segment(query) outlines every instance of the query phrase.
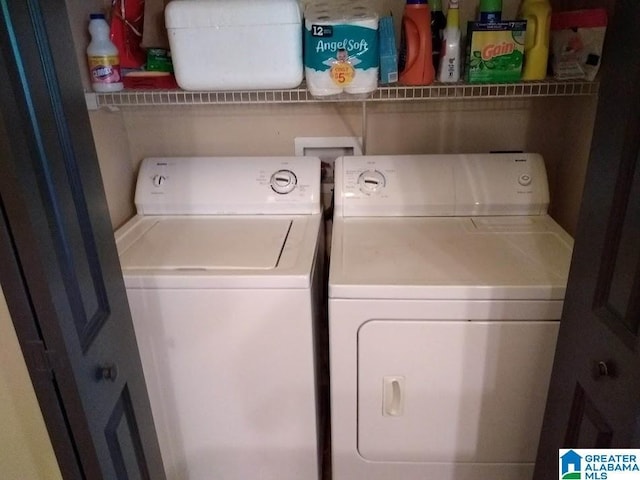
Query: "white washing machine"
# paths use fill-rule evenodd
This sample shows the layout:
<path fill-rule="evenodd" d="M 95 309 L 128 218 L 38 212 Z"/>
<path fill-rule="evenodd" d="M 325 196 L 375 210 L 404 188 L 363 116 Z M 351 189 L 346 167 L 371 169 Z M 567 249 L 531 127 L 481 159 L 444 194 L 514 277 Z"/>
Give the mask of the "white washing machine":
<path fill-rule="evenodd" d="M 255 157 L 251 158 L 147 158 L 142 163 L 136 190 L 137 215 L 116 232 L 117 245 L 166 473 L 169 480 L 282 480 L 319 479 L 320 432 L 316 374 L 316 334 L 321 325 L 323 236 L 320 206 L 320 160 L 312 157 Z"/>
<path fill-rule="evenodd" d="M 343 157 L 335 162 L 335 207 L 329 281 L 329 319 L 333 480 L 523 480 L 532 475 L 572 250 L 572 238 L 546 214 L 549 198 L 544 160 L 536 154 L 494 154 L 490 155 L 379 156 Z"/>

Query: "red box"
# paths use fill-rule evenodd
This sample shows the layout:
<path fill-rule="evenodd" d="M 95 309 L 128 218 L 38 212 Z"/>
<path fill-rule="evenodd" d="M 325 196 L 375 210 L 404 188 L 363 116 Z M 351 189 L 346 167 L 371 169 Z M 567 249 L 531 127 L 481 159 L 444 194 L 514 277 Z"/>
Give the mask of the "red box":
<path fill-rule="evenodd" d="M 124 75 L 123 79 L 124 89 L 175 89 L 179 88 L 173 74 L 167 72 L 149 71 L 131 72 Z"/>

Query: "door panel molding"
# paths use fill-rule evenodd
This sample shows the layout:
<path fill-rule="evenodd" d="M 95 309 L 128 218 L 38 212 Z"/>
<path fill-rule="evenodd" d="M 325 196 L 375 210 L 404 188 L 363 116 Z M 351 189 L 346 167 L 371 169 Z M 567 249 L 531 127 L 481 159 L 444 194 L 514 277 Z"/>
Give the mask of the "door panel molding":
<path fill-rule="evenodd" d="M 150 480 L 142 447 L 142 443 L 128 387 L 126 384 L 105 428 L 105 434 L 118 479 L 128 479 L 133 478 L 143 480 Z M 129 445 L 123 445 L 123 441 Z M 133 449 L 134 455 L 130 455 Z M 125 455 L 126 451 L 129 455 Z"/>
<path fill-rule="evenodd" d="M 569 416 L 569 421 L 563 448 L 606 448 L 610 447 L 613 434 L 612 430 L 601 413 L 587 395 L 580 383 L 576 383 L 573 400 Z"/>
<path fill-rule="evenodd" d="M 55 240 L 58 258 L 75 325 L 83 352 L 87 350 L 109 316 L 108 300 L 88 210 L 77 166 L 76 157 L 63 103 L 59 80 L 55 73 L 55 62 L 47 37 L 47 32 L 40 4 L 34 0 L 26 1 L 33 27 L 33 41 L 20 43 L 21 51 L 17 49 L 17 33 L 11 17 L 7 19 L 7 28 L 13 44 L 15 66 L 31 129 L 31 134 L 37 153 L 33 157 L 41 174 L 37 178 L 48 211 L 49 227 Z M 38 59 L 42 62 L 42 74 L 40 78 L 34 75 L 27 76 L 27 72 L 34 72 L 33 66 L 25 64 L 23 58 Z M 52 167 L 52 156 L 64 164 L 67 178 L 61 178 L 62 171 L 56 172 Z M 74 215 L 65 214 L 59 206 L 71 202 L 75 207 Z M 32 94 L 44 88 L 48 94 L 45 100 Z M 52 129 L 51 120 L 56 127 Z"/>
<path fill-rule="evenodd" d="M 629 140 L 634 144 L 634 152 L 623 156 L 606 233 L 602 257 L 595 292 L 593 306 L 594 313 L 630 348 L 634 350 L 638 347 L 638 336 L 640 324 L 640 299 L 631 293 L 640 289 L 640 252 L 636 247 L 640 242 L 640 231 L 637 226 L 640 215 L 640 184 L 640 168 L 638 168 L 640 138 L 637 134 L 640 130 L 640 124 L 635 124 L 636 136 Z"/>

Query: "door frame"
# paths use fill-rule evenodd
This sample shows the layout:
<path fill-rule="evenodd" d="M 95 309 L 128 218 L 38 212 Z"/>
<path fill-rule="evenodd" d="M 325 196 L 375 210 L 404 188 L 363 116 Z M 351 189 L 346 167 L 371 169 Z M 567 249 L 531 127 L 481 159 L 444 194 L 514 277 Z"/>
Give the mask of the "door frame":
<path fill-rule="evenodd" d="M 7 219 L 5 203 L 0 195 L 0 282 L 29 374 L 62 476 L 66 480 L 84 478 L 78 452 L 68 420 L 69 412 L 67 412 L 60 397 L 60 386 L 56 380 L 52 366 L 56 358 L 45 346 L 27 282 L 23 274 L 21 265 Z"/>

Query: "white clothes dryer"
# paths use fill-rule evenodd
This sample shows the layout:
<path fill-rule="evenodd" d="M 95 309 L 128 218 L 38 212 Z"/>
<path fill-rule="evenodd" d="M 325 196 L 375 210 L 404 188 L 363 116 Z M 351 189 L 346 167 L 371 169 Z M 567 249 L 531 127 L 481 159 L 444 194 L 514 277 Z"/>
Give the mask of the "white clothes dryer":
<path fill-rule="evenodd" d="M 303 157 L 200 158 L 147 158 L 141 164 L 136 191 L 137 215 L 116 232 L 116 240 L 166 473 L 169 480 L 287 480 L 320 478 L 320 435 L 316 351 L 317 332 L 322 326 L 323 232 L 320 205 L 320 159 Z"/>
<path fill-rule="evenodd" d="M 332 469 L 334 480 L 523 480 L 532 476 L 573 244 L 572 239 L 547 213 L 549 194 L 543 158 L 534 154 L 493 154 L 489 155 L 430 155 L 341 157 L 335 163 L 335 205 L 329 281 L 329 313 Z"/>

